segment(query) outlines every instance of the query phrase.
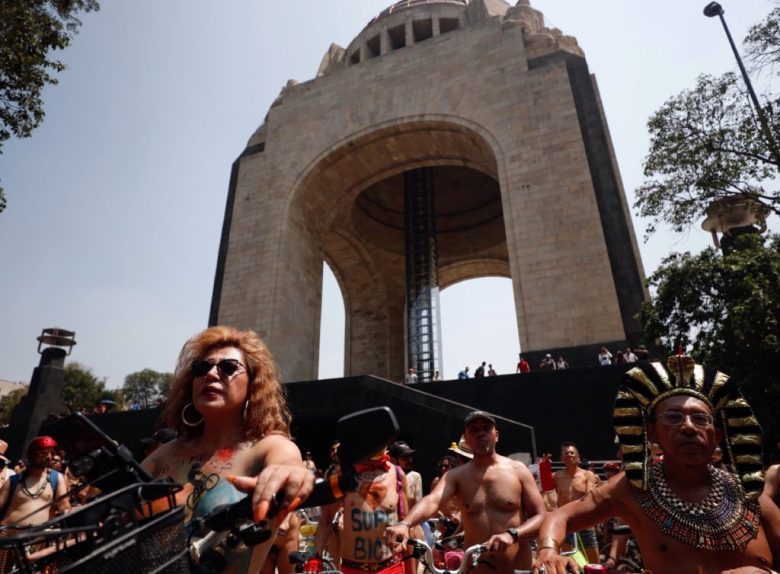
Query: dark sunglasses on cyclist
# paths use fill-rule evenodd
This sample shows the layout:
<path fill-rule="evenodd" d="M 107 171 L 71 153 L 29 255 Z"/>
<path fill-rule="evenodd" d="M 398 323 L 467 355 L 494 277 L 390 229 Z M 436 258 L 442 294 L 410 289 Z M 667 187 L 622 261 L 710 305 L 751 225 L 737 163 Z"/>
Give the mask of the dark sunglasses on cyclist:
<path fill-rule="evenodd" d="M 659 421 L 669 426 L 679 426 L 683 424 L 685 420 L 689 417 L 694 425 L 698 427 L 706 427 L 711 425 L 715 422 L 713 416 L 702 412 L 696 412 L 689 414 L 676 410 L 670 410 L 661 413 L 654 418 Z"/>
<path fill-rule="evenodd" d="M 231 377 L 240 367 L 244 366 L 236 359 L 222 359 L 216 363 L 204 359 L 192 361 L 191 369 L 194 376 L 198 377 L 207 375 L 216 365 L 219 376 Z"/>

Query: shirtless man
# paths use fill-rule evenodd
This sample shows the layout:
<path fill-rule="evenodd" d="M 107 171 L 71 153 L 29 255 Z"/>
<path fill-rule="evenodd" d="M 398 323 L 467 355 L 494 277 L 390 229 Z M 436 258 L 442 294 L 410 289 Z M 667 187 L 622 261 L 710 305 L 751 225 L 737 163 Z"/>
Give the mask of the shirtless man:
<path fill-rule="evenodd" d="M 406 494 L 409 507 L 413 507 L 422 497 L 422 479 L 420 474 L 413 470 L 413 455 L 416 451 L 410 448 L 408 444 L 399 440 L 390 445 L 388 452 L 390 459 L 392 463 L 401 467 L 405 474 L 407 483 L 407 490 Z"/>
<path fill-rule="evenodd" d="M 482 574 L 507 574 L 516 569 L 528 569 L 531 562 L 531 550 L 526 540 L 535 536 L 545 514 L 544 504 L 529 469 L 522 463 L 497 454 L 495 449 L 499 436 L 494 417 L 483 411 L 474 411 L 465 418 L 465 439 L 473 454 L 472 460 L 445 473 L 431 493 L 422 499 L 399 525 L 387 529 L 388 541 L 396 541 L 396 550 L 404 550 L 409 534 L 409 529 L 432 516 L 452 498 L 457 497 L 461 504 L 461 515 L 465 538 L 464 547 L 485 543 L 489 549 L 480 557 L 480 564 L 470 572 Z"/>
<path fill-rule="evenodd" d="M 780 561 L 780 510 L 761 492 L 760 456 L 744 456 L 746 450 L 760 453 L 760 429 L 747 404 L 725 375 L 689 362 L 687 356 L 671 357 L 668 371 L 659 363 L 641 364 L 625 374 L 615 405 L 615 424 L 627 469 L 591 491 L 585 498 L 562 507 L 547 516 L 540 530 L 539 550 L 533 573 L 565 574 L 567 563 L 575 573 L 580 571 L 570 558 L 561 557 L 558 551 L 566 533 L 618 516 L 629 525 L 641 549 L 645 568 L 656 573 L 694 574 L 755 574 L 774 571 Z M 738 476 L 716 469 L 709 464 L 714 450 L 725 435 L 730 451 L 735 453 Z M 659 444 L 664 453 L 663 462 L 649 462 L 645 439 Z M 713 414 L 725 421 L 725 429 L 716 428 Z M 730 412 L 738 416 L 720 416 Z"/>
<path fill-rule="evenodd" d="M 561 461 L 566 467 L 562 470 L 556 471 L 553 475 L 558 507 L 580 499 L 599 484 L 599 479 L 593 472 L 580 468 L 580 455 L 575 444 L 571 442 L 564 442 L 561 446 Z M 583 545 L 585 554 L 589 562 L 595 564 L 599 563 L 599 554 L 598 541 L 595 531 L 591 526 L 578 532 Z M 569 543 L 574 546 L 572 537 Z"/>
<path fill-rule="evenodd" d="M 406 506 L 404 477 L 398 475 L 387 454 L 383 453 L 366 464 L 357 466 L 359 487 L 356 492 L 347 493 L 343 501 L 343 527 L 339 536 L 339 553 L 341 560 L 340 570 L 345 574 L 358 574 L 362 572 L 381 572 L 385 574 L 404 574 L 404 565 L 400 555 L 385 544 L 385 529 L 398 522 L 398 510 Z M 323 508 L 319 521 L 315 541 L 315 556 L 320 556 L 325 546 L 338 505 L 330 505 Z M 307 563 L 304 571 L 313 572 L 321 570 L 321 562 L 316 558 Z"/>
<path fill-rule="evenodd" d="M 26 526 L 42 524 L 65 512 L 71 507 L 67 495 L 67 483 L 63 475 L 49 468 L 51 458 L 57 446 L 56 440 L 47 436 L 41 436 L 32 440 L 28 446 L 27 453 L 30 465 L 17 477 L 4 481 L 0 487 L 0 509 L 5 510 L 0 520 L 0 525 L 9 527 L 3 535 L 12 536 L 17 533 L 13 526 Z M 5 550 L 0 553 L 0 571 L 5 572 L 10 570 L 9 551 Z M 64 497 L 55 505 L 51 504 L 55 498 Z"/>
<path fill-rule="evenodd" d="M 47 436 L 41 436 L 32 440 L 28 446 L 27 453 L 30 466 L 21 474 L 11 493 L 11 480 L 4 481 L 0 489 L 0 508 L 7 508 L 0 522 L 1 525 L 35 525 L 43 523 L 68 510 L 70 505 L 66 496 L 54 506 L 48 505 L 56 498 L 63 496 L 67 493 L 67 484 L 62 474 L 50 469 L 50 460 L 57 446 L 56 440 Z M 52 485 L 55 481 L 57 483 L 56 492 Z M 55 472 L 57 477 L 53 478 Z"/>

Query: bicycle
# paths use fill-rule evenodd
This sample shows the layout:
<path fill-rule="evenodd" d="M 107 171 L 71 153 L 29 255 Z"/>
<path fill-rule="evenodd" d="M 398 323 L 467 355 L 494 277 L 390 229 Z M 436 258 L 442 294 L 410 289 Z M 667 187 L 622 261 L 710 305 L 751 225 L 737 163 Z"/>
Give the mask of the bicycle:
<path fill-rule="evenodd" d="M 411 557 L 417 559 L 423 566 L 426 572 L 433 574 L 463 574 L 478 564 L 481 554 L 487 551 L 487 546 L 483 544 L 479 544 L 471 546 L 465 550 L 462 561 L 457 569 L 449 570 L 436 567 L 433 558 L 433 551 L 429 545 L 424 541 L 411 538 L 407 540 L 407 546 L 412 546 Z M 513 570 L 514 574 L 531 574 L 531 570 Z M 574 552 L 562 552 L 561 556 L 570 556 Z"/>
<path fill-rule="evenodd" d="M 304 565 L 316 555 L 312 552 L 292 552 L 289 557 L 290 563 L 294 565 L 296 574 L 305 572 Z M 341 574 L 330 557 L 326 555 L 324 555 L 320 558 L 322 562 L 321 569 L 318 569 L 318 574 Z"/>
<path fill-rule="evenodd" d="M 10 556 L 14 563 L 9 574 L 40 574 L 53 571 L 63 573 L 89 572 L 94 574 L 203 574 L 222 571 L 225 562 L 214 548 L 221 544 L 243 543 L 251 547 L 270 538 L 272 530 L 266 523 L 254 524 L 250 496 L 233 504 L 219 506 L 209 514 L 190 521 L 187 535 L 184 522 L 184 507 L 176 504 L 175 494 L 183 488 L 169 480 L 154 480 L 133 458 L 128 449 L 114 442 L 84 416 L 76 414 L 55 424 L 58 443 L 71 445 L 74 473 L 85 477 L 85 482 L 103 490 L 103 495 L 77 510 L 23 531 L 18 535 L 0 538 L 0 554 Z M 314 491 L 300 507 L 317 506 L 334 501 L 357 487 L 355 463 L 377 452 L 395 439 L 399 431 L 397 420 L 387 406 L 357 412 L 341 418 L 337 424 L 337 434 L 342 441 L 341 462 L 344 473 L 315 485 Z M 268 513 L 269 520 L 276 516 L 279 505 L 276 499 Z"/>

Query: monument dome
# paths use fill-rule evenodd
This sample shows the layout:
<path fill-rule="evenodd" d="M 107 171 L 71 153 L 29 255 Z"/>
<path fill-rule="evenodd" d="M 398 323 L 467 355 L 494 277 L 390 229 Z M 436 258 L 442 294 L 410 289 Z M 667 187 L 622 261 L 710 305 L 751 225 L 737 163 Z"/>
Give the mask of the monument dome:
<path fill-rule="evenodd" d="M 561 50 L 582 56 L 582 52 L 573 37 L 563 35 L 559 29 L 545 27 L 543 13 L 531 7 L 529 0 L 520 0 L 513 6 L 505 0 L 402 0 L 393 4 L 375 16 L 351 42 L 346 49 L 333 43 L 323 58 L 316 77 L 329 74 L 336 70 L 356 65 L 461 29 L 473 26 L 490 19 L 500 18 L 502 30 L 514 27 L 521 28 L 527 55 L 535 57 Z"/>

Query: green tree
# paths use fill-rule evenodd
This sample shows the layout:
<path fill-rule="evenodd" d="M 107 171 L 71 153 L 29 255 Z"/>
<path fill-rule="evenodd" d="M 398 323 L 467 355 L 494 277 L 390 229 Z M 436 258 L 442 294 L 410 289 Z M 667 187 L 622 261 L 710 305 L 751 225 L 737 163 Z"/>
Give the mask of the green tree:
<path fill-rule="evenodd" d="M 163 377 L 161 378 L 158 384 L 158 388 L 159 396 L 164 398 L 168 397 L 173 378 L 173 373 L 162 373 Z"/>
<path fill-rule="evenodd" d="M 769 439 L 776 436 L 780 427 L 776 416 L 780 409 L 780 236 L 772 235 L 764 241 L 758 234 L 746 234 L 736 238 L 732 248 L 723 255 L 711 248 L 697 254 L 671 254 L 648 280 L 654 296 L 641 310 L 640 317 L 648 341 L 657 341 L 672 354 L 680 345 L 695 358 L 741 380 L 744 393 L 755 410 Z"/>
<path fill-rule="evenodd" d="M 726 198 L 749 198 L 756 202 L 760 212 L 780 214 L 780 193 L 774 184 L 780 165 L 777 155 L 773 154 L 750 103 L 741 77 L 728 73 L 718 77 L 706 75 L 700 76 L 695 87 L 671 98 L 647 121 L 652 144 L 644 165 L 645 183 L 637 189 L 635 206 L 640 215 L 651 219 L 645 234 L 651 235 L 659 222 L 669 224 L 674 231 L 682 231 L 702 219 L 708 206 L 715 200 Z M 780 8 L 775 8 L 766 20 L 752 27 L 745 41 L 745 51 L 754 64 L 754 71 L 771 68 L 780 61 Z M 764 96 L 762 104 L 774 141 L 780 141 L 780 97 L 770 92 Z"/>
<path fill-rule="evenodd" d="M 751 27 L 744 42 L 745 56 L 752 65 L 754 71 L 760 72 L 766 69 L 772 70 L 780 61 L 780 6 L 776 6 L 763 21 Z"/>
<path fill-rule="evenodd" d="M 89 412 L 103 399 L 115 400 L 116 392 L 105 389 L 105 378 L 100 379 L 94 375 L 91 369 L 76 362 L 65 365 L 65 385 L 62 392 L 62 398 L 67 408 L 72 412 L 80 411 Z"/>
<path fill-rule="evenodd" d="M 160 395 L 163 389 L 167 390 L 170 384 L 171 374 L 158 372 L 148 368 L 141 371 L 132 373 L 126 376 L 124 386 L 122 390 L 126 398 L 132 401 L 137 402 L 144 408 L 149 408 L 152 404 L 155 398 Z"/>
<path fill-rule="evenodd" d="M 57 84 L 58 80 L 52 75 L 66 68 L 61 61 L 51 58 L 51 53 L 67 47 L 81 24 L 77 16 L 81 13 L 99 9 L 98 0 L 1 0 L 0 5 L 0 154 L 4 142 L 13 135 L 20 138 L 28 137 L 44 118 L 42 93 L 44 86 Z M 4 210 L 6 202 L 0 186 L 0 213 Z"/>
<path fill-rule="evenodd" d="M 14 409 L 26 394 L 28 389 L 24 388 L 20 388 L 14 390 L 0 398 L 0 425 L 4 425 L 9 424 Z"/>

